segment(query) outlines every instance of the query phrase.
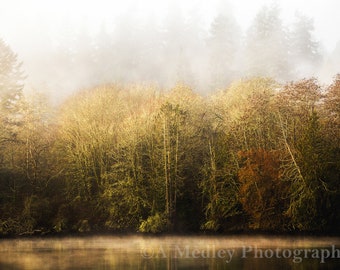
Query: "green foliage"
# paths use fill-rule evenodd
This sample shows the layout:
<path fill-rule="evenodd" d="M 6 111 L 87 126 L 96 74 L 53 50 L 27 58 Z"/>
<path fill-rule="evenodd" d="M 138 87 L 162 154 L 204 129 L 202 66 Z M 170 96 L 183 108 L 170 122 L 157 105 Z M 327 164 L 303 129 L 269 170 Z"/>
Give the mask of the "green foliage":
<path fill-rule="evenodd" d="M 54 118 L 43 96 L 37 95 L 20 99 L 16 103 L 20 109 L 20 122 L 12 124 L 12 135 L 1 130 L 0 156 L 0 234 L 31 234 L 37 232 L 74 232 L 125 231 L 150 233 L 196 231 L 228 231 L 236 229 L 288 231 L 338 231 L 340 218 L 337 210 L 339 206 L 339 134 L 335 132 L 338 127 L 338 79 L 330 86 L 323 102 L 320 87 L 315 79 L 304 80 L 282 86 L 270 79 L 254 78 L 233 83 L 230 88 L 208 99 L 196 95 L 188 86 L 178 84 L 168 94 L 147 86 L 124 86 L 115 85 L 95 88 L 80 92 L 61 105 Z M 7 122 L 2 117 L 0 125 L 4 127 Z"/>
<path fill-rule="evenodd" d="M 147 206 L 147 201 L 143 198 L 143 194 L 138 193 L 142 191 L 136 185 L 132 179 L 128 179 L 126 180 L 120 181 L 114 184 L 106 191 L 104 196 L 108 196 L 110 201 L 107 209 L 109 212 L 108 218 L 105 224 L 106 227 L 112 230 L 116 230 L 123 231 L 127 229 L 130 230 L 137 230 L 139 223 L 139 221 L 142 217 L 144 210 Z"/>
<path fill-rule="evenodd" d="M 158 213 L 156 213 L 156 214 L 147 218 L 147 220 L 142 221 L 139 227 L 139 231 L 145 233 L 158 233 L 166 231 L 167 227 L 167 221 L 165 216 Z"/>
<path fill-rule="evenodd" d="M 202 174 L 203 178 L 199 185 L 205 204 L 204 212 L 205 216 L 205 221 L 201 226 L 202 230 L 218 231 L 226 221 L 229 218 L 238 214 L 238 186 L 236 180 L 236 165 L 231 153 L 226 144 L 225 141 L 223 145 L 223 134 L 214 134 L 210 135 L 210 139 L 208 143 L 208 153 L 206 163 L 202 170 Z"/>
<path fill-rule="evenodd" d="M 328 164 L 331 160 L 329 158 L 329 154 L 326 143 L 322 135 L 318 116 L 316 112 L 313 112 L 306 126 L 305 132 L 303 134 L 298 140 L 297 145 L 297 163 L 301 172 L 301 180 L 292 182 L 291 190 L 291 204 L 288 210 L 288 214 L 292 219 L 293 225 L 302 230 L 324 230 L 327 223 L 327 218 L 324 214 L 328 200 L 327 198 L 331 195 L 328 176 L 329 174 L 329 168 Z"/>

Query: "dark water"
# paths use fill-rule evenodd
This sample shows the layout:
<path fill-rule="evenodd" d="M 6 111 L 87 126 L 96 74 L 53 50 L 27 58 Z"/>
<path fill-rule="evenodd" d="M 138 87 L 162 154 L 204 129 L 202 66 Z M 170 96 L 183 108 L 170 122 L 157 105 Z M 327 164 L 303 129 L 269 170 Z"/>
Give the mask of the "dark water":
<path fill-rule="evenodd" d="M 340 238 L 298 237 L 264 237 L 258 236 L 188 237 L 158 237 L 124 236 L 120 237 L 99 236 L 95 237 L 50 239 L 30 239 L 0 240 L 0 270 L 35 269 L 123 269 L 233 269 L 340 269 Z"/>

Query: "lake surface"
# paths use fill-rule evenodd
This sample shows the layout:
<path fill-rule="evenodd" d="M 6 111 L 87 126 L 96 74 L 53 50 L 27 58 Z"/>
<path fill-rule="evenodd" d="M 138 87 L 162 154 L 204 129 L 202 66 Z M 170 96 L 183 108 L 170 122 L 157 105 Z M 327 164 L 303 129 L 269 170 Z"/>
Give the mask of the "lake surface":
<path fill-rule="evenodd" d="M 26 269 L 24 270 L 61 269 L 146 269 L 249 269 L 340 269 L 340 238 L 310 237 L 227 236 L 215 237 L 196 236 L 184 237 L 177 237 L 171 236 L 165 237 L 129 236 L 96 236 L 94 237 L 46 238 L 22 239 L 10 239 L 0 240 L 0 270 L 7 270 Z"/>

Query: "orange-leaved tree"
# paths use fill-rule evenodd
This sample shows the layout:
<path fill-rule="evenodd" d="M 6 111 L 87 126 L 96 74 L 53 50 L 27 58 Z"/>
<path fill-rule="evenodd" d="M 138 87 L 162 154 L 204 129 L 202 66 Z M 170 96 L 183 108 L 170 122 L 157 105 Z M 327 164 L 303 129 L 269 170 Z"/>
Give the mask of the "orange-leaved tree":
<path fill-rule="evenodd" d="M 237 154 L 241 161 L 241 167 L 238 172 L 239 181 L 240 183 L 239 194 L 239 198 L 244 210 L 249 216 L 251 221 L 250 226 L 251 228 L 264 230 L 270 230 L 281 229 L 284 225 L 285 222 L 283 214 L 287 203 L 287 182 L 281 181 L 280 162 L 280 151 L 269 151 L 261 148 L 245 151 L 241 151 Z"/>

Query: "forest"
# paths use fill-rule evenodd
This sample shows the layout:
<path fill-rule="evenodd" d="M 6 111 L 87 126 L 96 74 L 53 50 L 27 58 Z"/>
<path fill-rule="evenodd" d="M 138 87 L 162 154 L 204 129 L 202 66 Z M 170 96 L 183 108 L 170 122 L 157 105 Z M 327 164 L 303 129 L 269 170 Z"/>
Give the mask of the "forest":
<path fill-rule="evenodd" d="M 196 232 L 238 232 L 261 231 L 281 233 L 302 232 L 339 233 L 340 223 L 340 106 L 340 74 L 328 85 L 323 85 L 313 77 L 282 83 L 272 78 L 256 76 L 235 80 L 222 90 L 203 96 L 186 83 L 180 82 L 168 90 L 146 83 L 120 83 L 105 84 L 77 91 L 58 106 L 51 106 L 47 98 L 38 92 L 28 95 L 23 93 L 25 76 L 16 55 L 4 41 L 0 40 L 0 126 L 0 235 L 115 232 L 167 233 Z"/>
<path fill-rule="evenodd" d="M 1 26 L 6 27 L 6 21 L 0 22 L 0 35 L 18 55 L 23 64 L 22 68 L 27 76 L 26 87 L 49 94 L 54 103 L 58 104 L 72 93 L 80 89 L 94 87 L 104 84 L 117 83 L 137 84 L 141 83 L 152 84 L 157 83 L 161 89 L 170 89 L 179 81 L 192 87 L 194 91 L 205 96 L 213 93 L 218 89 L 225 89 L 234 81 L 246 77 L 270 77 L 281 83 L 298 80 L 305 78 L 317 77 L 321 83 L 329 84 L 340 69 L 340 42 L 331 44 L 324 40 L 319 40 L 321 34 L 316 32 L 318 24 L 303 12 L 298 13 L 288 22 L 279 6 L 263 6 L 254 17 L 247 29 L 243 26 L 225 0 L 221 0 L 224 4 L 209 21 L 205 21 L 205 14 L 196 10 L 185 13 L 171 0 L 172 6 L 161 18 L 143 13 L 144 17 L 137 16 L 133 10 L 128 10 L 120 16 L 114 16 L 95 27 L 90 21 L 83 20 L 77 24 L 72 23 L 72 17 L 63 19 L 56 25 L 50 23 L 43 15 L 34 17 L 23 27 L 13 18 L 13 24 L 19 26 L 11 31 L 13 38 L 2 36 Z"/>

